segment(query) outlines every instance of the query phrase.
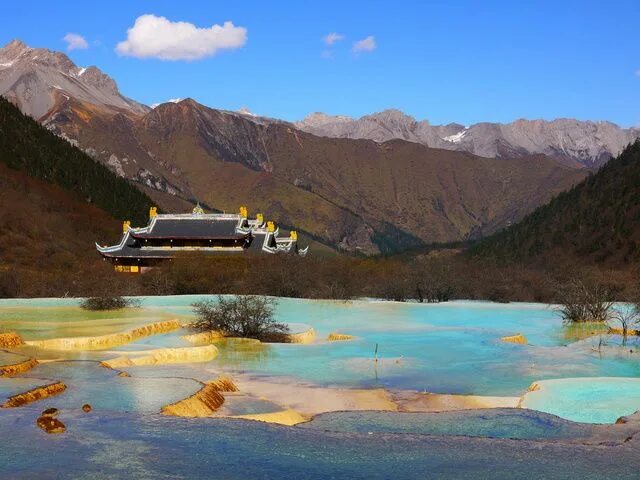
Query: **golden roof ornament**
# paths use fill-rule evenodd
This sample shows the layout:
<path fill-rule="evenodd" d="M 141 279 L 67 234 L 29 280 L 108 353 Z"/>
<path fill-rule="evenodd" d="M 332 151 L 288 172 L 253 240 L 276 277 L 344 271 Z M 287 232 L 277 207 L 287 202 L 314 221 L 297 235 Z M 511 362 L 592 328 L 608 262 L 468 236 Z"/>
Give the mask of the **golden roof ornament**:
<path fill-rule="evenodd" d="M 193 209 L 192 212 L 195 215 L 200 215 L 205 213 L 203 209 L 200 205 L 198 201 L 197 204 Z"/>

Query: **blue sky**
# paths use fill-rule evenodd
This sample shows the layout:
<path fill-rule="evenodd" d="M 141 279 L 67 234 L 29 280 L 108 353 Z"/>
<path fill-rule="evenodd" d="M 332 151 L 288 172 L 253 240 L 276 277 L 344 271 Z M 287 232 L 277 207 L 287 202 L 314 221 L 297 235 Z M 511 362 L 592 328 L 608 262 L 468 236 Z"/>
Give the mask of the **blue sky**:
<path fill-rule="evenodd" d="M 66 51 L 65 34 L 76 33 L 86 39 L 87 47 L 66 52 L 80 66 L 96 65 L 116 79 L 123 94 L 148 104 L 179 97 L 191 97 L 209 106 L 235 110 L 245 106 L 258 114 L 294 120 L 314 111 L 357 116 L 393 107 L 436 124 L 452 122 L 509 121 L 519 118 L 552 118 L 563 117 L 613 121 L 623 126 L 640 125 L 640 68 L 639 1 L 461 1 L 457 2 L 405 1 L 241 1 L 139 0 L 96 2 L 70 0 L 65 2 L 37 1 L 6 2 L 0 21 L 0 44 L 18 37 L 30 45 Z M 117 43 L 127 40 L 127 31 L 144 13 L 166 18 L 170 22 L 186 21 L 202 29 L 233 21 L 234 45 L 199 59 L 170 61 L 154 58 L 154 52 L 140 53 L 145 44 L 116 52 Z M 345 37 L 329 46 L 322 39 L 332 31 Z M 354 53 L 354 43 L 369 38 L 361 49 Z M 171 44 L 169 30 L 158 41 Z"/>

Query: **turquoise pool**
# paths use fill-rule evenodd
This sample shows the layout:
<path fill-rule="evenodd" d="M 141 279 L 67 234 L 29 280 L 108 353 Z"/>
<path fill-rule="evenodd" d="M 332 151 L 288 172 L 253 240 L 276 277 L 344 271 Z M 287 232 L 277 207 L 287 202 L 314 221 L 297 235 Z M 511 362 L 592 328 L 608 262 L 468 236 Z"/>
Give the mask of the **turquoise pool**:
<path fill-rule="evenodd" d="M 348 302 L 278 299 L 276 315 L 278 321 L 312 326 L 317 332 L 317 342 L 308 345 L 274 344 L 242 349 L 220 346 L 220 355 L 210 363 L 185 366 L 141 367 L 136 373 L 146 378 L 175 376 L 205 378 L 217 372 L 240 373 L 256 376 L 287 377 L 295 381 L 324 386 L 357 387 L 383 387 L 389 389 L 498 396 L 519 396 L 535 381 L 551 379 L 599 377 L 640 377 L 640 356 L 600 356 L 594 352 L 595 338 L 573 343 L 552 306 L 537 304 L 501 304 L 463 301 L 440 304 L 397 303 L 363 300 Z M 17 331 L 27 339 L 32 339 L 112 333 L 146 323 L 176 317 L 189 321 L 192 303 L 206 297 L 198 296 L 176 296 L 172 297 L 141 297 L 141 308 L 115 312 L 88 313 L 78 309 L 76 299 L 0 300 L 0 328 Z M 98 360 L 130 350 L 189 345 L 180 338 L 184 330 L 142 339 L 106 352 L 52 352 L 51 357 L 63 357 L 72 360 Z M 124 405 L 140 411 L 153 411 L 157 405 L 151 400 L 135 398 L 146 388 L 166 389 L 161 382 L 154 386 L 99 377 L 103 388 L 113 385 Z M 30 372 L 29 376 L 60 378 L 66 369 L 85 370 L 90 367 L 57 363 L 50 366 L 43 365 Z M 555 411 L 541 401 L 534 408 L 576 420 L 595 421 L 587 406 L 573 417 L 564 411 Z M 500 337 L 522 332 L 530 343 L 525 346 L 500 342 Z M 355 340 L 335 342 L 326 341 L 327 334 L 335 331 L 356 336 Z M 195 389 L 194 383 L 177 383 L 176 398 Z M 373 361 L 376 344 L 378 362 Z M 615 408 L 610 416 L 621 416 Z M 190 376 L 189 370 L 201 372 Z"/>

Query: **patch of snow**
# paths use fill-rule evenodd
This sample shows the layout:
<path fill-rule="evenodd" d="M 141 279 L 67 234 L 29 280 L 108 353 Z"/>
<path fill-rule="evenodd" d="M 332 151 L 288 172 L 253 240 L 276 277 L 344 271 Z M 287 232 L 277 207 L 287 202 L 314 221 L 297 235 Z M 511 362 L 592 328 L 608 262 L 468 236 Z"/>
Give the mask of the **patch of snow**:
<path fill-rule="evenodd" d="M 77 74 L 78 76 L 82 76 L 85 72 L 88 69 L 85 67 L 81 67 Z"/>
<path fill-rule="evenodd" d="M 448 136 L 443 138 L 443 140 L 453 143 L 460 143 L 467 132 L 467 127 L 459 132 L 453 135 Z"/>
<path fill-rule="evenodd" d="M 252 112 L 246 107 L 243 107 L 239 109 L 238 112 L 239 113 L 243 115 L 255 117 L 258 116 Z"/>
<path fill-rule="evenodd" d="M 0 67 L 7 68 L 12 66 L 14 62 L 10 62 L 6 63 L 0 63 Z"/>
<path fill-rule="evenodd" d="M 153 109 L 164 103 L 176 103 L 176 104 L 182 101 L 184 99 L 180 98 L 173 98 L 175 99 L 170 99 L 165 102 L 155 103 L 154 103 L 149 106 Z"/>

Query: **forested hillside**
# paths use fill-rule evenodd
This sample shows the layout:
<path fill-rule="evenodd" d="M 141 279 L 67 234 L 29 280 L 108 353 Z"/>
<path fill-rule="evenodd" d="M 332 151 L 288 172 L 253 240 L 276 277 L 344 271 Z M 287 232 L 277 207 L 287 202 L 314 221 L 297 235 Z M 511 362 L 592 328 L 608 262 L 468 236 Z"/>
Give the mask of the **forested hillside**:
<path fill-rule="evenodd" d="M 124 179 L 117 176 L 107 168 L 90 157 L 67 141 L 51 133 L 30 117 L 21 113 L 19 109 L 0 96 L 0 161 L 13 169 L 19 170 L 32 177 L 38 178 L 69 191 L 85 202 L 93 204 L 118 219 L 131 219 L 134 224 L 145 224 L 149 206 L 153 205 L 150 198 Z"/>
<path fill-rule="evenodd" d="M 610 161 L 597 172 L 566 192 L 560 194 L 546 205 L 537 209 L 517 224 L 484 240 L 470 251 L 473 255 L 481 257 L 492 257 L 500 260 L 547 263 L 558 257 L 575 257 L 584 263 L 592 262 L 617 266 L 638 264 L 640 257 L 640 177 L 640 140 L 629 146 L 616 158 Z"/>

